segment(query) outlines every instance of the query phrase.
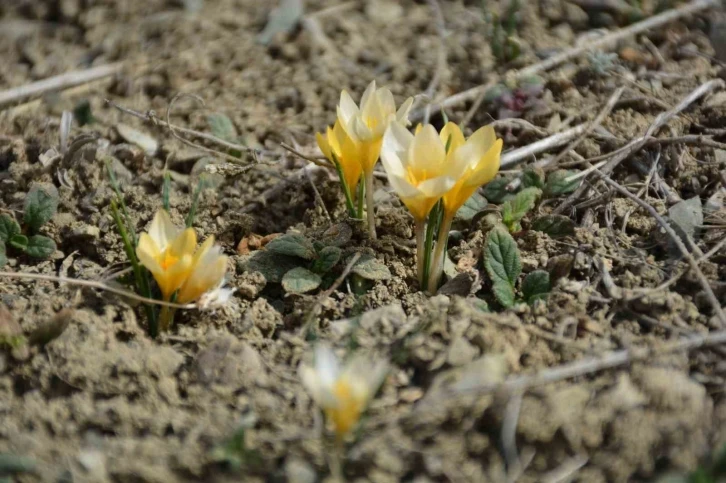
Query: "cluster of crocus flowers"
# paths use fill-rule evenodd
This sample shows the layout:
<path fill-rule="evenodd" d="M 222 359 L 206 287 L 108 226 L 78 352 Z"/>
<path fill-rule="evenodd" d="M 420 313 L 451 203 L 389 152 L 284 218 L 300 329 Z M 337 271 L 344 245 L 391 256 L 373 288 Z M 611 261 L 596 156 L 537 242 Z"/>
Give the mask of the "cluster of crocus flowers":
<path fill-rule="evenodd" d="M 156 281 L 164 301 L 172 301 L 182 304 L 187 304 L 198 300 L 204 296 L 208 298 L 210 293 L 220 292 L 218 299 L 226 299 L 228 290 L 222 288 L 226 273 L 227 257 L 223 255 L 220 247 L 214 244 L 214 237 L 210 236 L 197 250 L 197 237 L 193 228 L 180 228 L 174 225 L 168 213 L 164 210 L 159 210 L 154 217 L 148 231 L 141 234 L 135 253 L 142 265 L 148 269 Z M 166 306 L 162 309 L 161 320 L 161 328 L 166 330 L 173 315 Z"/>
<path fill-rule="evenodd" d="M 436 293 L 442 274 L 448 236 L 455 213 L 479 187 L 491 181 L 499 170 L 502 139 L 497 139 L 492 126 L 482 127 L 467 139 L 456 124 L 448 122 L 439 134 L 432 125 L 419 126 L 414 135 L 400 125 L 390 124 L 383 139 L 381 151 L 382 162 L 391 185 L 414 217 L 417 243 L 417 272 L 422 288 L 432 293 Z M 439 228 L 435 250 L 431 253 L 433 232 L 432 228 Z"/>
<path fill-rule="evenodd" d="M 375 361 L 361 354 L 355 354 L 342 366 L 330 347 L 320 344 L 315 349 L 313 366 L 303 364 L 300 368 L 300 376 L 304 385 L 317 405 L 322 409 L 338 440 L 341 441 L 356 425 L 364 411 L 387 375 L 389 366 L 385 361 Z"/>
<path fill-rule="evenodd" d="M 358 106 L 346 90 L 342 91 L 337 109 L 337 120 L 333 128 L 328 128 L 325 136 L 319 133 L 317 137 L 318 144 L 322 152 L 338 169 L 349 210 L 353 212 L 352 192 L 357 192 L 359 206 L 362 206 L 361 190 L 355 190 L 362 174 L 364 182 L 366 209 L 370 238 L 376 238 L 373 198 L 373 169 L 379 157 L 384 133 L 391 124 L 407 125 L 409 112 L 414 100 L 409 97 L 397 110 L 392 93 L 386 88 L 377 88 L 373 80 L 364 93 Z"/>

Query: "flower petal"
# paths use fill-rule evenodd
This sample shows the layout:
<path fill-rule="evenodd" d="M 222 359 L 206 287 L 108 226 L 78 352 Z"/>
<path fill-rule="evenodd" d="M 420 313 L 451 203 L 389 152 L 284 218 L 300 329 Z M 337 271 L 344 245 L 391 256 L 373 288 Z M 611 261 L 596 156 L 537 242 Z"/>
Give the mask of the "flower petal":
<path fill-rule="evenodd" d="M 187 228 L 171 242 L 171 244 L 168 248 L 169 252 L 175 256 L 181 256 L 188 253 L 191 256 L 194 252 L 197 243 L 196 234 L 193 228 Z"/>
<path fill-rule="evenodd" d="M 334 353 L 330 347 L 324 344 L 318 344 L 315 348 L 314 359 L 315 365 L 315 369 L 321 385 L 324 387 L 332 388 L 340 374 L 340 368 L 337 356 Z"/>
<path fill-rule="evenodd" d="M 447 192 L 456 184 L 456 180 L 454 178 L 447 176 L 434 177 L 423 182 L 418 185 L 418 190 L 427 197 L 432 198 L 439 198 Z"/>
<path fill-rule="evenodd" d="M 156 212 L 148 231 L 149 236 L 155 241 L 159 251 L 163 252 L 169 245 L 179 235 L 180 229 L 173 224 L 169 215 L 166 210 L 161 209 Z"/>
<path fill-rule="evenodd" d="M 338 118 L 345 128 L 349 123 L 350 123 L 351 119 L 359 114 L 359 109 L 348 92 L 344 89 L 341 93 L 339 104 L 337 110 Z"/>
<path fill-rule="evenodd" d="M 408 168 L 413 171 L 414 176 L 417 178 L 421 177 L 425 179 L 436 175 L 445 169 L 444 163 L 446 156 L 445 149 L 435 128 L 431 125 L 427 123 L 415 137 L 409 148 L 408 154 L 409 164 Z"/>
<path fill-rule="evenodd" d="M 396 113 L 396 121 L 407 127 L 410 123 L 408 119 L 409 114 L 413 104 L 413 99 L 414 98 L 410 97 L 405 100 Z"/>
<path fill-rule="evenodd" d="M 391 123 L 388 128 L 384 136 L 381 149 L 381 160 L 387 174 L 404 177 L 407 164 L 407 157 L 408 149 L 414 137 L 411 133 L 402 126 L 396 123 Z"/>
<path fill-rule="evenodd" d="M 464 183 L 468 186 L 474 186 L 478 187 L 490 182 L 496 175 L 500 167 L 500 156 L 503 143 L 502 139 L 497 139 L 492 147 L 483 155 L 470 176 Z"/>
<path fill-rule="evenodd" d="M 153 238 L 148 233 L 141 233 L 136 250 L 136 254 L 139 260 L 145 268 L 146 267 L 153 274 L 163 272 L 163 269 L 160 264 L 159 261 L 161 254 L 159 248 Z"/>
<path fill-rule="evenodd" d="M 333 162 L 331 151 L 331 147 L 328 141 L 326 136 L 323 136 L 323 134 L 318 132 L 316 135 L 316 139 L 318 146 L 325 157 L 332 162 Z"/>
<path fill-rule="evenodd" d="M 393 95 L 388 88 L 381 88 L 376 91 L 376 95 L 382 114 L 386 117 L 392 114 L 396 114 L 395 101 Z"/>
<path fill-rule="evenodd" d="M 360 111 L 363 112 L 367 104 L 375 97 L 374 95 L 376 92 L 376 83 L 373 79 L 366 88 L 361 98 L 360 105 Z"/>
<path fill-rule="evenodd" d="M 448 146 L 447 153 L 452 153 L 455 151 L 466 142 L 464 135 L 458 125 L 452 122 L 448 122 L 442 129 L 440 133 L 440 138 L 444 146 Z"/>

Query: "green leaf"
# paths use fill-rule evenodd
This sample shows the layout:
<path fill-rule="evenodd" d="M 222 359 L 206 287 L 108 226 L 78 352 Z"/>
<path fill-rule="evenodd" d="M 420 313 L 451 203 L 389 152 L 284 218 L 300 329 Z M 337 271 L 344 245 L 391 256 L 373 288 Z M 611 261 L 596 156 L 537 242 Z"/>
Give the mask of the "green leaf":
<path fill-rule="evenodd" d="M 207 120 L 213 135 L 223 140 L 230 142 L 236 142 L 238 138 L 238 134 L 236 129 L 229 117 L 222 113 L 213 113 L 208 115 Z"/>
<path fill-rule="evenodd" d="M 571 236 L 575 234 L 575 225 L 573 220 L 565 216 L 552 214 L 539 217 L 532 222 L 532 230 L 543 232 L 554 238 L 566 236 Z"/>
<path fill-rule="evenodd" d="M 279 254 L 298 257 L 308 260 L 313 260 L 317 257 L 317 253 L 311 240 L 300 234 L 295 233 L 291 233 L 277 237 L 266 245 L 266 250 Z"/>
<path fill-rule="evenodd" d="M 578 173 L 576 171 L 564 170 L 558 170 L 553 172 L 548 176 L 544 190 L 548 196 L 555 196 L 574 192 L 579 186 L 583 178 L 581 178 L 568 182 L 567 179 Z"/>
<path fill-rule="evenodd" d="M 303 0 L 280 0 L 278 7 L 274 8 L 270 13 L 268 22 L 263 31 L 257 37 L 257 42 L 263 45 L 268 45 L 279 32 L 287 32 L 293 29 L 304 13 Z"/>
<path fill-rule="evenodd" d="M 32 186 L 25 200 L 24 215 L 24 222 L 29 228 L 33 232 L 37 231 L 40 227 L 49 221 L 55 214 L 58 206 L 59 196 L 57 189 L 53 185 L 45 184 L 36 184 Z"/>
<path fill-rule="evenodd" d="M 455 216 L 457 220 L 469 221 L 473 219 L 475 215 L 483 210 L 487 205 L 487 199 L 478 193 L 475 192 L 458 210 Z"/>
<path fill-rule="evenodd" d="M 392 275 L 387 267 L 373 256 L 369 254 L 363 254 L 351 270 L 352 273 L 356 274 L 365 279 L 370 280 L 385 280 L 390 279 Z"/>
<path fill-rule="evenodd" d="M 483 188 L 483 196 L 490 202 L 499 204 L 513 197 L 515 195 L 506 189 L 506 186 L 513 180 L 503 177 L 494 179 Z"/>
<path fill-rule="evenodd" d="M 513 226 L 518 226 L 520 221 L 534 206 L 538 197 L 543 193 L 539 188 L 530 187 L 518 192 L 514 198 L 507 201 L 502 205 L 502 222 L 509 227 L 511 232 Z"/>
<path fill-rule="evenodd" d="M 543 189 L 545 184 L 544 183 L 545 176 L 543 171 L 541 168 L 529 167 L 523 172 L 522 179 L 522 186 L 525 188 L 533 187 Z"/>
<path fill-rule="evenodd" d="M 352 236 L 352 229 L 347 223 L 340 223 L 333 225 L 324 232 L 321 237 L 321 242 L 327 245 L 340 247 L 343 246 L 349 242 Z"/>
<path fill-rule="evenodd" d="M 0 242 L 0 268 L 1 268 L 7 263 L 6 248 L 4 243 L 1 239 Z"/>
<path fill-rule="evenodd" d="M 506 283 L 513 289 L 516 281 L 521 272 L 521 262 L 518 248 L 515 241 L 505 228 L 500 226 L 492 229 L 487 237 L 485 244 L 484 257 L 484 265 L 494 285 Z"/>
<path fill-rule="evenodd" d="M 9 241 L 9 245 L 17 249 L 24 251 L 27 249 L 28 243 L 28 237 L 24 235 L 20 234 L 15 234 Z"/>
<path fill-rule="evenodd" d="M 527 275 L 523 280 L 521 288 L 526 301 L 531 304 L 537 299 L 546 297 L 551 290 L 551 285 L 549 273 L 544 270 L 535 270 Z"/>
<path fill-rule="evenodd" d="M 56 245 L 54 241 L 47 237 L 39 235 L 29 237 L 26 251 L 29 256 L 36 258 L 48 258 L 56 249 Z"/>
<path fill-rule="evenodd" d="M 8 214 L 2 214 L 0 217 L 0 241 L 7 242 L 15 235 L 20 234 L 21 229 L 17 222 Z"/>
<path fill-rule="evenodd" d="M 282 255 L 264 250 L 260 250 L 253 253 L 244 265 L 244 269 L 248 271 L 256 271 L 261 273 L 265 278 L 267 282 L 274 283 L 280 283 L 285 273 L 294 268 L 300 266 L 301 262 L 299 258 Z"/>
<path fill-rule="evenodd" d="M 7 453 L 0 453 L 0 476 L 24 473 L 34 473 L 36 470 L 36 462 L 32 459 Z"/>
<path fill-rule="evenodd" d="M 334 246 L 329 246 L 323 248 L 319 253 L 319 257 L 313 264 L 312 270 L 317 273 L 325 273 L 334 267 L 340 259 L 341 253 L 341 249 Z"/>
<path fill-rule="evenodd" d="M 498 281 L 493 284 L 492 291 L 496 299 L 503 307 L 508 308 L 512 307 L 515 303 L 515 295 L 514 290 L 508 282 L 504 281 Z"/>
<path fill-rule="evenodd" d="M 282 279 L 282 287 L 289 293 L 300 293 L 298 294 L 309 292 L 319 287 L 322 282 L 321 278 L 318 274 L 314 273 L 303 267 L 297 267 L 287 272 Z"/>

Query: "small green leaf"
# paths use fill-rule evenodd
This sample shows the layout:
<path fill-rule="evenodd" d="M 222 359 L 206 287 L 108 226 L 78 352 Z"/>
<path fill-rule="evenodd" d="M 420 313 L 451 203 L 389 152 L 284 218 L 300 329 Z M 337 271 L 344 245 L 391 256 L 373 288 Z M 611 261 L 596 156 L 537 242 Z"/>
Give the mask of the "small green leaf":
<path fill-rule="evenodd" d="M 1 268 L 7 263 L 6 248 L 4 243 L 1 239 L 0 242 L 0 268 Z"/>
<path fill-rule="evenodd" d="M 504 227 L 499 226 L 491 230 L 485 242 L 484 259 L 484 265 L 494 285 L 501 284 L 506 282 L 513 289 L 516 281 L 521 272 L 521 262 L 518 248 L 516 242 Z"/>
<path fill-rule="evenodd" d="M 535 270 L 527 275 L 522 282 L 522 291 L 526 301 L 531 304 L 537 299 L 546 297 L 551 290 L 551 286 L 549 273 L 544 270 Z"/>
<path fill-rule="evenodd" d="M 500 204 L 514 196 L 513 192 L 506 190 L 507 185 L 513 180 L 503 177 L 494 179 L 483 188 L 483 196 L 490 202 Z"/>
<path fill-rule="evenodd" d="M 321 278 L 318 274 L 314 273 L 303 267 L 297 267 L 287 272 L 282 279 L 282 287 L 289 293 L 297 293 L 299 294 L 309 292 L 319 287 L 322 282 Z"/>
<path fill-rule="evenodd" d="M 296 233 L 289 233 L 276 238 L 267 244 L 266 250 L 283 255 L 293 256 L 309 260 L 314 260 L 318 256 L 312 241 L 300 234 Z"/>
<path fill-rule="evenodd" d="M 335 266 L 340 259 L 341 253 L 341 249 L 334 246 L 329 246 L 323 248 L 319 253 L 319 257 L 313 264 L 312 270 L 317 273 L 323 273 L 327 272 Z"/>
<path fill-rule="evenodd" d="M 254 252 L 249 258 L 243 268 L 248 271 L 256 271 L 261 273 L 269 283 L 280 283 L 285 273 L 294 268 L 300 266 L 301 262 L 299 258 L 282 255 L 264 250 L 260 250 Z"/>
<path fill-rule="evenodd" d="M 236 142 L 238 138 L 238 134 L 236 129 L 229 117 L 222 113 L 213 113 L 207 116 L 207 121 L 210 127 L 212 134 L 218 138 L 230 142 Z"/>
<path fill-rule="evenodd" d="M 17 222 L 8 214 L 2 214 L 0 217 L 0 241 L 7 242 L 15 235 L 20 234 L 21 229 Z"/>
<path fill-rule="evenodd" d="M 514 198 L 507 201 L 502 205 L 502 222 L 509 227 L 511 231 L 515 231 L 511 228 L 519 226 L 519 222 L 534 206 L 538 197 L 543 193 L 539 188 L 530 187 L 518 192 Z"/>
<path fill-rule="evenodd" d="M 371 255 L 367 254 L 363 254 L 354 266 L 351 271 L 363 278 L 369 280 L 386 280 L 391 278 L 391 274 L 388 267 Z"/>
<path fill-rule="evenodd" d="M 522 186 L 525 188 L 533 187 L 543 189 L 544 187 L 544 180 L 545 178 L 543 170 L 540 168 L 530 167 L 525 169 L 522 176 Z"/>
<path fill-rule="evenodd" d="M 468 221 L 472 220 L 476 214 L 482 211 L 487 205 L 487 199 L 478 193 L 475 192 L 458 210 L 455 216 L 456 220 Z"/>
<path fill-rule="evenodd" d="M 268 22 L 263 31 L 258 34 L 257 39 L 258 44 L 268 45 L 278 33 L 291 31 L 302 17 L 304 12 L 303 0 L 280 0 L 279 5 L 270 12 L 269 18 Z"/>
<path fill-rule="evenodd" d="M 548 196 L 555 196 L 574 192 L 579 186 L 582 180 L 582 177 L 568 182 L 567 179 L 577 174 L 577 171 L 563 170 L 558 170 L 553 172 L 548 176 L 544 190 Z"/>
<path fill-rule="evenodd" d="M 515 295 L 514 290 L 508 282 L 504 281 L 498 281 L 493 284 L 492 291 L 496 299 L 503 307 L 508 308 L 512 307 L 515 303 Z"/>
<path fill-rule="evenodd" d="M 539 217 L 532 222 L 532 230 L 543 232 L 554 238 L 566 236 L 571 236 L 575 234 L 575 225 L 573 220 L 565 216 L 552 214 Z"/>
<path fill-rule="evenodd" d="M 24 235 L 20 234 L 15 234 L 9 241 L 9 245 L 17 249 L 24 251 L 28 248 L 28 237 Z"/>
<path fill-rule="evenodd" d="M 29 256 L 36 258 L 48 258 L 56 249 L 56 245 L 54 241 L 47 237 L 39 235 L 29 237 L 26 251 Z"/>
<path fill-rule="evenodd" d="M 36 462 L 32 459 L 7 453 L 0 453 L 0 476 L 24 473 L 34 473 L 36 470 Z"/>
<path fill-rule="evenodd" d="M 37 184 L 33 185 L 25 199 L 24 214 L 24 222 L 29 228 L 33 232 L 37 231 L 40 227 L 49 221 L 55 214 L 58 206 L 59 196 L 57 189 L 53 185 L 45 184 Z"/>

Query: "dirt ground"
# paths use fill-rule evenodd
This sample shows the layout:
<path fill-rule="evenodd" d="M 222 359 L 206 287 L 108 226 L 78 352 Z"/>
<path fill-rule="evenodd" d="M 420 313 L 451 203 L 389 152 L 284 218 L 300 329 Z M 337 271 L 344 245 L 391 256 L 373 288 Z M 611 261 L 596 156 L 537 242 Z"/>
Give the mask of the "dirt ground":
<path fill-rule="evenodd" d="M 171 172 L 171 215 L 180 224 L 188 212 L 201 167 L 211 155 L 179 141 L 169 130 L 115 109 L 105 101 L 209 134 L 208 115 L 221 112 L 231 120 L 240 143 L 261 151 L 259 166 L 215 179 L 215 186 L 202 194 L 195 225 L 200 239 L 214 234 L 230 257 L 231 284 L 238 289 L 230 304 L 216 312 L 180 312 L 171 331 L 154 340 L 147 335 L 144 311 L 123 297 L 67 284 L 0 277 L 0 299 L 27 335 L 45 326 L 61 327 L 49 342 L 17 351 L 0 349 L 0 454 L 31 459 L 35 471 L 15 475 L 18 481 L 275 481 L 308 482 L 329 480 L 329 440 L 321 436 L 320 416 L 298 378 L 297 367 L 310 356 L 312 342 L 301 329 L 320 294 L 292 295 L 251 268 L 236 248 L 245 237 L 297 231 L 316 238 L 335 223 L 347 223 L 353 230 L 342 251 L 371 254 L 386 265 L 394 277 L 372 283 L 362 295 L 345 283 L 322 303 L 316 336 L 343 351 L 355 346 L 391 360 L 394 366 L 346 450 L 345 475 L 351 481 L 395 482 L 538 481 L 654 481 L 666 475 L 694 471 L 726 443 L 726 367 L 722 348 L 672 353 L 510 394 L 500 391 L 480 396 L 455 392 L 456 380 L 484 384 L 623 349 L 655 347 L 722 328 L 693 270 L 672 253 L 654 218 L 618 192 L 564 211 L 576 221 L 575 234 L 559 239 L 527 228 L 533 216 L 553 211 L 567 196 L 543 199 L 516 235 L 525 274 L 541 267 L 561 275 L 546 302 L 497 310 L 481 261 L 486 225 L 480 218 L 459 225 L 448 254 L 459 268 L 473 267 L 479 285 L 456 295 L 425 296 L 416 281 L 411 219 L 382 178 L 377 183 L 379 241 L 368 240 L 364 227 L 348 219 L 334 173 L 322 168 L 300 176 L 307 163 L 279 147 L 282 141 L 311 156 L 319 155 L 313 135 L 333 122 L 340 91 L 347 88 L 357 100 L 371 79 L 390 88 L 398 102 L 432 89 L 432 98 L 443 99 L 639 19 L 617 2 L 547 0 L 523 2 L 517 18 L 521 56 L 504 65 L 493 58 L 479 1 L 305 1 L 306 17 L 287 33 L 277 33 L 266 46 L 257 42 L 275 2 L 247 0 L 49 0 L 0 2 L 0 91 L 77 69 L 123 61 L 120 74 L 74 88 L 0 107 L 0 211 L 20 216 L 25 194 L 35 182 L 53 183 L 61 193 L 58 214 L 42 229 L 59 247 L 47 261 L 9 254 L 4 270 L 101 280 L 127 262 L 109 210 L 114 193 L 101 158 L 109 155 L 135 226 L 144 230 L 160 205 L 165 163 Z M 711 9 L 617 44 L 613 57 L 584 55 L 542 74 L 544 90 L 516 115 L 532 124 L 496 124 L 507 150 L 521 147 L 566 127 L 592 121 L 618 87 L 626 87 L 621 99 L 597 130 L 562 160 L 565 164 L 611 152 L 645 131 L 652 122 L 704 82 L 725 76 L 718 37 L 718 11 Z M 726 151 L 717 146 L 726 136 L 725 92 L 716 88 L 671 121 L 660 137 L 710 134 L 713 144 L 665 143 L 641 149 L 616 168 L 612 177 L 664 214 L 680 198 L 714 202 L 696 240 L 701 270 L 723 306 L 726 294 L 725 226 Z M 47 165 L 42 155 L 59 144 L 61 113 L 76 110 L 70 141 L 90 133 L 96 137 L 69 156 Z M 472 129 L 502 117 L 502 105 L 486 100 L 467 123 Z M 130 139 L 125 126 L 145 133 L 159 144 L 151 153 Z M 447 117 L 460 123 L 473 103 L 448 107 Z M 656 14 L 656 2 L 643 1 L 641 9 L 644 15 Z M 595 199 L 609 190 L 590 178 Z M 430 121 L 441 127 L 443 115 L 435 109 Z M 658 170 L 639 171 L 659 159 Z M 436 21 L 435 4 L 443 15 L 443 26 Z"/>

